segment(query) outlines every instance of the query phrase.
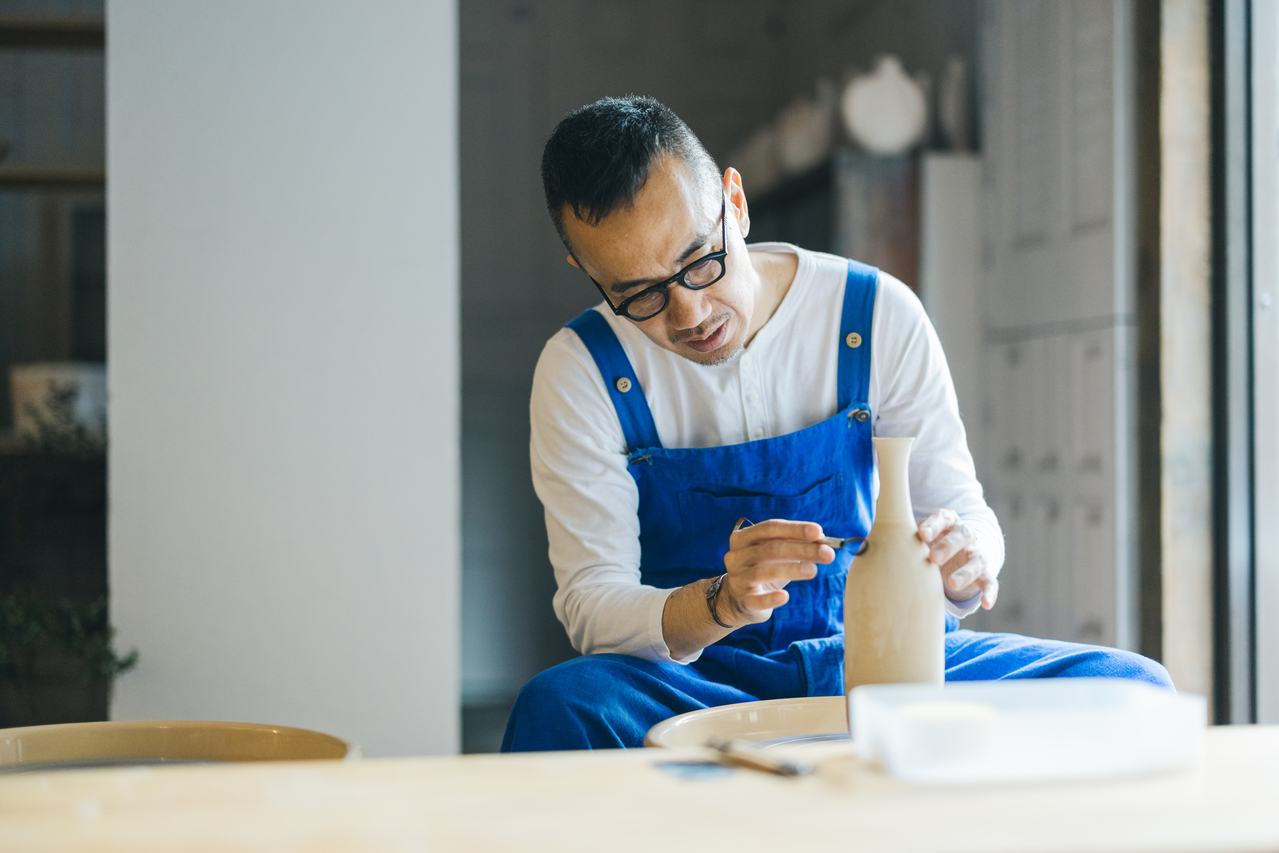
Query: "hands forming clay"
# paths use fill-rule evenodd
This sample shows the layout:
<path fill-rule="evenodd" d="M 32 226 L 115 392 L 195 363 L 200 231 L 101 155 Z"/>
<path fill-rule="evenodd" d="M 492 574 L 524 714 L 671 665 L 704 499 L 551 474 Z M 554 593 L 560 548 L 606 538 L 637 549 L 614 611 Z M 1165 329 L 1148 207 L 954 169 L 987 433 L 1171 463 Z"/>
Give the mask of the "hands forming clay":
<path fill-rule="evenodd" d="M 806 580 L 817 576 L 817 563 L 828 564 L 835 559 L 835 551 L 823 542 L 823 530 L 817 523 L 774 519 L 734 531 L 730 537 L 730 549 L 724 558 L 727 575 L 723 588 L 727 604 L 737 624 L 759 623 L 767 620 L 775 608 L 784 605 L 790 598 L 784 587 L 792 580 Z"/>
<path fill-rule="evenodd" d="M 982 607 L 988 610 L 993 607 L 998 596 L 999 584 L 991 570 L 989 561 L 976 535 L 952 510 L 942 509 L 933 513 L 918 524 L 919 536 L 930 547 L 929 561 L 940 567 L 943 578 L 943 586 L 947 597 L 956 602 L 967 601 L 980 594 Z"/>
<path fill-rule="evenodd" d="M 817 575 L 817 565 L 834 562 L 836 551 L 822 542 L 823 532 L 819 523 L 771 520 L 750 527 L 740 527 L 730 535 L 730 551 L 724 556 L 725 573 L 714 607 L 720 621 L 734 627 L 767 621 L 775 609 L 787 603 L 791 596 L 785 588 L 790 581 L 811 579 Z M 734 629 L 715 624 L 705 595 L 713 579 L 708 578 L 679 588 L 667 597 L 662 616 L 663 637 L 672 659 L 681 660 L 726 636 Z"/>

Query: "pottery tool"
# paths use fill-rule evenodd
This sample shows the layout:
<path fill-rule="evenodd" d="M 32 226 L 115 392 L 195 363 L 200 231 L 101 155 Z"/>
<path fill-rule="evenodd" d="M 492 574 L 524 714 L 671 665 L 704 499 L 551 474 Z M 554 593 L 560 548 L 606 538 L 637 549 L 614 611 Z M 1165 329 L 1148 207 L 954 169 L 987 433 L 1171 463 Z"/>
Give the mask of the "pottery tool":
<path fill-rule="evenodd" d="M 812 765 L 775 758 L 762 750 L 752 747 L 743 741 L 712 738 L 707 743 L 708 747 L 719 753 L 719 759 L 722 763 L 786 777 L 795 777 L 809 775 L 815 771 Z"/>
<path fill-rule="evenodd" d="M 825 536 L 816 541 L 827 545 L 835 550 L 839 550 L 848 544 L 856 542 L 863 542 L 866 537 L 850 537 L 842 538 Z M 744 517 L 738 519 L 731 532 L 736 533 L 744 527 L 749 527 L 755 524 L 748 519 Z"/>

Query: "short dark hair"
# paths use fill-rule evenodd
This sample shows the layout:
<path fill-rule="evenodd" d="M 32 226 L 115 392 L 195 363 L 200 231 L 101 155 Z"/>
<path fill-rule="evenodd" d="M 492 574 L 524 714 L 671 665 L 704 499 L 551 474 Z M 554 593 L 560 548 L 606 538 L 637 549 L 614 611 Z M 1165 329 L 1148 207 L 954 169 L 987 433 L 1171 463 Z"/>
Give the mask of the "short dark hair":
<path fill-rule="evenodd" d="M 683 161 L 695 176 L 717 176 L 720 169 L 690 128 L 669 108 L 651 97 L 633 95 L 620 98 L 606 97 L 572 111 L 556 126 L 545 146 L 541 166 L 547 209 L 562 240 L 568 245 L 563 220 L 563 208 L 567 204 L 578 218 L 593 226 L 619 208 L 628 207 L 647 181 L 652 159 L 668 153 Z"/>

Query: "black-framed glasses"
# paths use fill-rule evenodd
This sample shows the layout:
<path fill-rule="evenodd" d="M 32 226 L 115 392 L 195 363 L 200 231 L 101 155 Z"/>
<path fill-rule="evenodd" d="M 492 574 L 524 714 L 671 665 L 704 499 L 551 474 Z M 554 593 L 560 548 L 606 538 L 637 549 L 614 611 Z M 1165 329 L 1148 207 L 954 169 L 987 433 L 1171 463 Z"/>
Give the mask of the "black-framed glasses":
<path fill-rule="evenodd" d="M 721 250 L 711 253 L 688 265 L 668 279 L 651 286 L 624 300 L 620 305 L 614 306 L 604 290 L 594 278 L 588 275 L 617 316 L 625 316 L 636 321 L 643 321 L 655 317 L 669 306 L 669 287 L 673 284 L 678 284 L 691 290 L 701 290 L 714 284 L 725 276 L 727 251 L 726 234 L 726 197 L 722 192 L 721 223 Z"/>

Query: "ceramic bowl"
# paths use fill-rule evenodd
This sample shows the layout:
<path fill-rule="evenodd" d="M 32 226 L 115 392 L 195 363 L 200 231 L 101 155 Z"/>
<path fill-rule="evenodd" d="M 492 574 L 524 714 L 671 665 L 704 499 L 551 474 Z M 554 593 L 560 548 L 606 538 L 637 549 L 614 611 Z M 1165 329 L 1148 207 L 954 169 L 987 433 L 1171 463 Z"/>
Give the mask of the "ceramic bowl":
<path fill-rule="evenodd" d="M 663 721 L 650 729 L 645 738 L 645 745 L 651 747 L 666 747 L 703 746 L 712 737 L 743 740 L 758 745 L 785 742 L 846 740 L 848 730 L 846 700 L 844 696 L 769 700 L 715 707 L 692 712 Z"/>

